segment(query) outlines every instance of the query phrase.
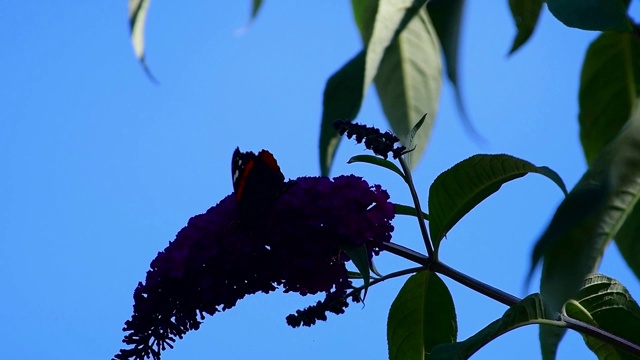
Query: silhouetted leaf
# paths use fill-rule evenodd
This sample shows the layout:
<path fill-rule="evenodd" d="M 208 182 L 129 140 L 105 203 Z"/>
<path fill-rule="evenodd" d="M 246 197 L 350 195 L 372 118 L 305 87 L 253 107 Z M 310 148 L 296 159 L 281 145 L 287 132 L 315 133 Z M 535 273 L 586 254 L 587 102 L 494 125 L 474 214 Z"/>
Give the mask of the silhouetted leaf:
<path fill-rule="evenodd" d="M 518 31 L 509 54 L 513 54 L 517 50 L 530 38 L 534 30 L 542 8 L 543 0 L 509 0 L 510 9 Z"/>
<path fill-rule="evenodd" d="M 541 354 L 543 360 L 556 360 L 557 349 L 560 342 L 567 330 L 566 328 L 554 326 L 545 325 L 541 325 L 539 329 L 539 338 L 541 345 Z"/>
<path fill-rule="evenodd" d="M 598 244 L 602 237 L 597 235 L 610 193 L 610 187 L 608 183 L 587 184 L 583 182 L 573 190 L 558 208 L 548 228 L 536 244 L 532 256 L 532 267 L 538 262 L 542 256 L 545 260 L 542 273 L 541 292 L 544 296 L 550 312 L 558 312 L 565 302 L 575 295 L 585 277 L 596 269 L 603 250 Z"/>
<path fill-rule="evenodd" d="M 428 11 L 441 44 L 445 60 L 447 76 L 451 82 L 454 88 L 455 98 L 456 104 L 464 125 L 469 134 L 479 139 L 482 138 L 476 131 L 468 116 L 462 96 L 458 74 L 458 52 L 460 35 L 462 30 L 462 19 L 465 0 L 431 0 L 427 5 Z"/>
<path fill-rule="evenodd" d="M 612 32 L 607 32 L 602 34 L 590 45 L 585 57 L 582 67 L 579 98 L 580 110 L 579 120 L 580 124 L 580 135 L 584 152 L 588 162 L 591 164 L 597 155 L 619 132 L 622 127 L 628 120 L 640 94 L 640 41 L 631 34 Z"/>
<path fill-rule="evenodd" d="M 378 70 L 375 80 L 376 88 L 385 114 L 394 133 L 398 135 L 405 146 L 409 147 L 414 150 L 403 156 L 411 168 L 415 168 L 426 148 L 438 109 L 442 80 L 442 72 L 440 44 L 426 9 L 424 6 L 400 35 L 387 49 Z M 410 145 L 407 136 L 421 118 L 425 120 L 420 130 L 415 133 Z"/>
<path fill-rule="evenodd" d="M 364 45 L 367 45 L 372 34 L 373 30 L 379 3 L 379 0 L 352 0 L 351 2 L 355 21 L 359 31 Z"/>
<path fill-rule="evenodd" d="M 349 164 L 356 163 L 367 163 L 371 164 L 385 168 L 394 172 L 400 176 L 404 179 L 404 175 L 400 168 L 392 162 L 388 160 L 381 158 L 377 156 L 369 155 L 358 155 L 351 157 L 348 161 Z"/>
<path fill-rule="evenodd" d="M 407 135 L 406 137 L 406 141 L 405 141 L 407 149 L 411 151 L 412 148 L 413 150 L 414 143 L 414 139 L 416 135 L 422 127 L 424 125 L 426 118 L 428 114 L 424 114 L 420 120 L 415 124 Z"/>
<path fill-rule="evenodd" d="M 640 308 L 625 287 L 615 279 L 599 274 L 595 274 L 586 279 L 583 287 L 576 296 L 577 304 L 573 300 L 566 304 L 566 313 L 573 318 L 586 322 L 636 344 L 640 344 Z M 595 338 L 582 334 L 588 347 L 597 354 L 599 359 L 616 360 L 616 359 L 627 360 L 637 359 L 636 357 L 615 347 Z"/>
<path fill-rule="evenodd" d="M 150 0 L 129 0 L 129 24 L 131 35 L 131 39 L 136 57 L 140 62 L 146 74 L 154 82 L 158 82 L 153 76 L 148 67 L 146 62 L 144 44 L 144 31 L 147 13 L 150 2 Z"/>
<path fill-rule="evenodd" d="M 551 13 L 559 20 L 567 26 L 587 30 L 591 30 L 606 31 L 610 30 L 619 31 L 631 31 L 632 27 L 626 13 L 627 3 L 623 0 L 592 1 L 578 0 L 547 0 L 547 5 Z"/>
<path fill-rule="evenodd" d="M 557 312 L 569 298 L 573 297 L 580 288 L 585 277 L 597 270 L 605 249 L 609 242 L 616 234 L 634 207 L 640 197 L 640 113 L 636 107 L 629 122 L 614 140 L 602 150 L 589 169 L 559 207 L 546 231 L 538 241 L 532 255 L 533 265 L 543 256 L 544 262 L 541 283 L 541 291 L 550 312 Z M 560 339 L 547 338 L 548 334 L 540 334 L 544 353 L 554 354 Z"/>
<path fill-rule="evenodd" d="M 370 264 L 367 250 L 365 245 L 363 244 L 357 247 L 349 248 L 341 248 L 347 254 L 360 273 L 364 282 L 364 290 L 363 301 L 366 296 L 370 282 Z"/>
<path fill-rule="evenodd" d="M 508 155 L 475 155 L 455 165 L 438 176 L 430 187 L 429 194 L 430 234 L 436 251 L 441 241 L 449 230 L 465 215 L 477 205 L 500 188 L 503 184 L 531 173 L 539 173 L 552 180 L 566 193 L 566 188 L 560 177 L 552 170 L 546 167 L 538 167 L 524 160 Z"/>
<path fill-rule="evenodd" d="M 445 283 L 434 273 L 425 271 L 413 275 L 405 283 L 392 304 L 389 313 L 387 325 L 387 336 L 390 360 L 424 360 L 436 345 L 455 342 L 457 337 L 457 322 L 453 300 Z"/>
<path fill-rule="evenodd" d="M 394 213 L 397 215 L 405 215 L 417 217 L 417 211 L 414 207 L 405 205 L 398 204 L 394 204 Z M 429 218 L 428 214 L 427 214 L 423 212 L 422 215 L 424 219 L 428 220 Z"/>
<path fill-rule="evenodd" d="M 251 16 L 250 20 L 252 21 L 256 18 L 259 11 L 263 3 L 263 0 L 252 0 L 252 5 Z"/>
<path fill-rule="evenodd" d="M 615 237 L 615 242 L 620 252 L 627 264 L 639 280 L 640 278 L 640 206 L 637 202 L 632 212 L 627 218 Z"/>
<path fill-rule="evenodd" d="M 379 3 L 379 8 L 376 12 L 372 30 L 365 47 L 361 52 L 328 80 L 324 93 L 323 110 L 320 138 L 320 163 L 322 175 L 328 175 L 331 166 L 340 140 L 339 135 L 332 125 L 335 120 L 342 119 L 353 120 L 357 116 L 363 99 L 369 86 L 378 72 L 383 57 L 387 49 L 409 24 L 427 0 L 390 0 Z M 371 14 L 360 15 L 356 14 L 356 19 L 365 18 Z M 361 9 L 354 6 L 354 10 Z M 364 22 L 356 20 L 359 24 Z"/>
<path fill-rule="evenodd" d="M 501 318 L 493 322 L 479 332 L 464 341 L 448 344 L 439 345 L 434 348 L 429 360 L 461 360 L 470 358 L 476 352 L 491 341 L 508 332 L 519 327 L 534 324 L 545 324 L 559 326 L 564 326 L 564 323 L 560 321 L 555 321 L 547 317 L 541 300 L 539 294 L 532 294 L 523 299 L 516 305 L 507 310 Z"/>

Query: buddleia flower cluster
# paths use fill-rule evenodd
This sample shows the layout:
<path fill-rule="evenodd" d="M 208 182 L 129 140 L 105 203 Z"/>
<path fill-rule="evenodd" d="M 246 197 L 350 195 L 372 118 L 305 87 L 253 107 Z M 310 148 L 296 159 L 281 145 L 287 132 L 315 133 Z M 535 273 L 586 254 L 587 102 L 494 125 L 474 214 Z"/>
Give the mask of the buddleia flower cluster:
<path fill-rule="evenodd" d="M 260 292 L 269 293 L 279 288 L 302 296 L 323 294 L 324 298 L 313 305 L 288 316 L 285 321 L 291 326 L 311 326 L 318 320 L 327 320 L 327 313 L 342 314 L 348 306 L 347 294 L 355 294 L 345 263 L 350 260 L 344 250 L 364 245 L 369 259 L 380 253 L 384 243 L 390 241 L 393 228 L 394 209 L 387 192 L 378 185 L 371 186 L 360 177 L 349 175 L 331 179 L 326 177 L 304 177 L 296 179 L 276 201 L 256 228 L 249 231 L 238 222 L 238 205 L 235 197 L 231 194 L 202 214 L 192 217 L 163 251 L 159 252 L 151 263 L 144 282 L 140 282 L 134 292 L 133 314 L 123 327 L 125 347 L 113 359 L 160 359 L 161 353 L 190 331 L 199 329 L 205 317 L 230 309 L 246 296 Z M 359 296 L 352 296 L 351 301 L 360 301 Z"/>
<path fill-rule="evenodd" d="M 337 120 L 332 124 L 341 136 L 346 135 L 348 139 L 355 138 L 356 142 L 360 143 L 364 142 L 366 148 L 373 151 L 375 154 L 387 159 L 390 153 L 394 159 L 400 158 L 403 154 L 407 152 L 407 148 L 401 145 L 395 146 L 400 140 L 396 135 L 388 131 L 383 133 L 378 129 L 374 127 L 370 127 L 363 124 L 353 123 L 347 120 Z"/>

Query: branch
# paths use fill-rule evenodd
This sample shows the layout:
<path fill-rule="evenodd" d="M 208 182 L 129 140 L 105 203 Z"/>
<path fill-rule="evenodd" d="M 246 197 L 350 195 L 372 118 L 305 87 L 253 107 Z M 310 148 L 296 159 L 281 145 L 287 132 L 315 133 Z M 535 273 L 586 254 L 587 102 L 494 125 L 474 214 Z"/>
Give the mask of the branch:
<path fill-rule="evenodd" d="M 431 265 L 431 270 L 446 276 L 459 283 L 473 290 L 497 301 L 509 307 L 516 305 L 521 299 L 480 281 L 456 270 L 441 262 L 436 262 Z"/>
<path fill-rule="evenodd" d="M 619 348 L 640 359 L 640 346 L 618 336 L 584 322 L 572 318 L 566 315 L 562 314 L 560 319 L 567 324 L 567 328 L 569 328 L 580 333 L 590 336 Z"/>

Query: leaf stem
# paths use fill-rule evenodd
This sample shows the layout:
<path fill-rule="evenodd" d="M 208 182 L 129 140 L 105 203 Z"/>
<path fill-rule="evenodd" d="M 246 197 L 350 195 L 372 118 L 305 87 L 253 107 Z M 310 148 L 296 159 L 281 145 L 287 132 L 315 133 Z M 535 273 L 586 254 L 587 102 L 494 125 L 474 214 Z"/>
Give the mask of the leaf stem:
<path fill-rule="evenodd" d="M 512 306 L 518 303 L 520 299 L 501 290 L 491 286 L 467 275 L 458 271 L 439 261 L 434 261 L 428 257 L 415 251 L 398 244 L 392 243 L 385 243 L 385 250 L 409 260 L 422 265 L 431 271 L 442 274 L 463 285 L 482 294 L 508 306 Z"/>
<path fill-rule="evenodd" d="M 431 265 L 430 270 L 448 277 L 457 282 L 471 289 L 503 304 L 510 307 L 516 305 L 521 299 L 508 293 L 480 281 L 456 270 L 441 262 L 435 262 Z"/>
<path fill-rule="evenodd" d="M 419 267 L 414 267 L 394 272 L 391 273 L 378 278 L 372 279 L 368 285 L 364 284 L 360 286 L 355 288 L 341 298 L 346 299 L 353 296 L 355 293 L 363 290 L 377 284 L 390 279 L 406 275 L 416 273 L 422 270 L 427 269 L 423 266 L 417 266 Z"/>
<path fill-rule="evenodd" d="M 417 266 L 419 267 L 414 267 L 394 272 L 391 273 L 378 278 L 372 279 L 369 285 L 369 287 L 376 284 L 384 281 L 390 279 L 410 274 L 416 273 L 420 271 L 426 269 L 422 266 Z M 363 285 L 355 289 L 361 290 L 366 285 Z"/>
<path fill-rule="evenodd" d="M 399 157 L 398 159 L 404 173 L 404 179 L 408 186 L 414 203 L 417 214 L 417 217 L 421 232 L 426 248 L 428 257 L 437 262 L 437 255 L 432 244 L 425 224 L 425 220 L 422 215 L 423 213 L 421 209 L 420 202 L 413 181 L 410 169 L 403 157 Z"/>

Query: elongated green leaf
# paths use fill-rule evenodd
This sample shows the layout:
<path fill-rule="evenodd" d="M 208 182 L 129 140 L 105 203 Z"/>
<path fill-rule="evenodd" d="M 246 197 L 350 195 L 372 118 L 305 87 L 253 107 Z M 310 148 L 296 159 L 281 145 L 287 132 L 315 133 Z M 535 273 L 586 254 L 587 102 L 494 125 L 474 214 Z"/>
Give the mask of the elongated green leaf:
<path fill-rule="evenodd" d="M 131 39 L 135 55 L 140 62 L 146 74 L 152 81 L 157 82 L 147 65 L 145 56 L 144 41 L 144 31 L 147 13 L 150 2 L 150 0 L 129 0 L 129 24 L 131 35 Z"/>
<path fill-rule="evenodd" d="M 574 304 L 567 303 L 566 311 L 568 316 L 587 322 L 613 334 L 621 337 L 633 343 L 640 344 L 640 308 L 625 287 L 615 279 L 595 273 L 586 279 L 584 287 L 578 292 L 576 299 L 579 303 L 579 307 Z M 613 360 L 618 359 L 629 360 L 637 358 L 619 349 L 592 337 L 582 334 L 588 347 L 597 354 L 599 359 Z"/>
<path fill-rule="evenodd" d="M 424 271 L 416 274 L 409 278 L 402 288 L 391 306 L 388 318 L 387 329 L 387 335 L 390 360 L 421 360 L 428 356 L 436 345 L 455 342 L 457 337 L 457 322 L 453 300 L 444 282 L 434 273 Z"/>
<path fill-rule="evenodd" d="M 622 127 L 628 120 L 640 94 L 640 41 L 630 34 L 613 32 L 607 32 L 602 34 L 590 45 L 585 57 L 582 68 L 579 97 L 580 111 L 579 119 L 580 125 L 580 133 L 583 149 L 588 163 L 592 163 L 597 155 L 618 133 Z"/>
<path fill-rule="evenodd" d="M 338 146 L 340 141 L 340 137 L 337 131 L 333 127 L 333 121 L 340 119 L 345 119 L 354 120 L 361 108 L 362 100 L 364 73 L 365 51 L 363 50 L 353 58 L 337 72 L 331 76 L 327 82 L 324 92 L 323 103 L 323 110 L 320 139 L 320 162 L 321 172 L 324 176 L 328 175 Z"/>
<path fill-rule="evenodd" d="M 413 150 L 415 136 L 423 126 L 428 115 L 429 114 L 424 114 L 420 120 L 415 124 L 407 135 L 406 137 L 406 141 L 405 141 L 407 149 L 411 150 L 412 148 Z"/>
<path fill-rule="evenodd" d="M 621 254 L 628 265 L 639 280 L 640 278 L 640 206 L 637 202 L 632 212 L 625 221 L 615 237 L 615 242 Z"/>
<path fill-rule="evenodd" d="M 379 0 L 352 0 L 351 2 L 355 21 L 359 31 L 364 45 L 367 45 L 371 37 L 373 30 L 376 16 L 378 9 Z"/>
<path fill-rule="evenodd" d="M 541 288 L 550 312 L 558 312 L 566 300 L 573 296 L 580 287 L 585 276 L 593 270 L 594 263 L 590 259 L 591 247 L 586 245 L 586 240 L 592 238 L 598 228 L 598 223 L 611 190 L 609 183 L 605 181 L 599 182 L 586 182 L 579 183 L 558 207 L 549 225 L 536 244 L 531 257 L 531 267 L 529 271 L 529 278 L 541 258 L 545 256 L 545 263 L 542 278 L 557 276 L 562 279 L 550 282 L 543 281 Z M 564 261 L 570 261 L 574 263 L 570 269 L 564 269 L 568 266 Z M 582 261 L 572 261 L 578 258 Z"/>
<path fill-rule="evenodd" d="M 555 17 L 567 26 L 587 30 L 591 30 L 606 31 L 610 30 L 619 31 L 631 31 L 631 25 L 626 12 L 627 3 L 623 0 L 595 0 L 591 1 L 579 0 L 546 0 L 547 4 L 550 11 Z"/>
<path fill-rule="evenodd" d="M 461 24 L 462 16 L 465 3 L 465 0 L 431 0 L 427 5 L 428 12 L 441 44 L 446 63 L 447 75 L 454 86 L 457 93 L 459 94 L 458 79 L 458 68 L 457 70 L 459 41 L 462 28 Z M 462 102 L 459 102 L 458 106 L 462 106 Z M 461 107 L 461 112 L 465 112 Z"/>
<path fill-rule="evenodd" d="M 462 30 L 462 19 L 465 2 L 465 0 L 431 0 L 427 5 L 428 11 L 441 44 L 445 60 L 447 76 L 451 82 L 454 88 L 456 104 L 464 125 L 468 132 L 472 135 L 479 138 L 480 136 L 476 131 L 468 116 L 464 103 L 461 92 L 458 74 L 458 52 L 460 35 Z"/>
<path fill-rule="evenodd" d="M 513 54 L 517 50 L 529 39 L 533 32 L 537 23 L 542 7 L 543 0 L 509 0 L 510 9 L 518 31 L 509 54 Z"/>
<path fill-rule="evenodd" d="M 349 159 L 348 162 L 349 164 L 356 163 L 367 163 L 371 164 L 385 168 L 394 172 L 400 176 L 404 179 L 404 175 L 400 168 L 392 162 L 388 160 L 381 158 L 377 156 L 369 155 L 356 155 Z"/>
<path fill-rule="evenodd" d="M 323 103 L 323 111 L 319 144 L 321 173 L 328 176 L 334 157 L 341 138 L 332 125 L 334 120 L 343 119 L 353 120 L 357 116 L 363 99 L 369 86 L 378 72 L 379 67 L 385 52 L 391 43 L 398 37 L 428 0 L 390 0 L 379 3 L 379 7 L 376 12 L 372 32 L 366 47 L 355 57 L 329 79 L 325 88 Z"/>
<path fill-rule="evenodd" d="M 250 21 L 252 21 L 256 18 L 263 3 L 263 0 L 252 0 L 252 4 L 251 15 Z"/>
<path fill-rule="evenodd" d="M 567 300 L 575 295 L 587 275 L 596 271 L 608 243 L 616 234 L 634 207 L 640 197 L 640 111 L 635 109 L 628 124 L 618 136 L 600 154 L 569 195 L 559 207 L 549 226 L 537 243 L 532 257 L 535 263 L 540 256 L 544 257 L 544 262 L 541 283 L 541 291 L 550 312 L 557 312 Z M 542 353 L 552 353 L 561 339 L 544 338 L 541 333 Z"/>
<path fill-rule="evenodd" d="M 467 339 L 456 343 L 439 345 L 434 348 L 429 360 L 461 360 L 470 358 L 474 353 L 493 340 L 507 332 L 522 326 L 534 324 L 544 324 L 563 327 L 564 323 L 560 321 L 556 321 L 546 316 L 544 308 L 539 294 L 532 294 L 523 299 L 516 305 L 507 310 L 501 318 L 493 322 L 479 332 Z"/>
<path fill-rule="evenodd" d="M 606 171 L 591 168 L 561 204 L 558 208 L 547 229 L 538 241 L 532 253 L 532 262 L 527 281 L 529 280 L 538 261 L 544 256 L 543 273 L 541 283 L 541 291 L 550 307 L 549 312 L 557 312 L 568 298 L 572 297 L 579 288 L 584 276 L 595 269 L 599 262 L 598 251 L 594 249 L 596 242 L 595 233 L 598 227 L 598 221 L 602 216 L 611 187 L 606 182 Z M 541 352 L 544 360 L 555 360 L 558 346 L 567 330 L 553 327 L 541 326 L 540 331 Z M 553 276 L 558 276 L 560 280 L 555 280 Z"/>
<path fill-rule="evenodd" d="M 373 274 L 378 277 L 383 277 L 383 276 L 378 270 L 373 259 L 371 259 L 370 265 L 370 269 Z"/>
<path fill-rule="evenodd" d="M 584 340 L 586 344 L 598 357 L 598 359 L 615 360 L 621 360 L 620 354 L 615 347 L 607 343 L 592 337 L 582 334 Z M 575 319 L 597 327 L 598 325 L 585 308 L 578 302 L 574 300 L 569 300 L 565 305 L 565 311 L 567 315 Z"/>
<path fill-rule="evenodd" d="M 486 198 L 497 191 L 503 184 L 531 173 L 538 173 L 545 176 L 553 181 L 566 193 L 566 188 L 560 177 L 552 170 L 546 167 L 538 167 L 524 160 L 508 155 L 475 155 L 455 165 L 439 175 L 430 187 L 429 194 L 430 233 L 436 249 L 437 250 L 441 241 L 449 230 L 466 214 Z"/>
<path fill-rule="evenodd" d="M 363 244 L 353 248 L 341 248 L 349 257 L 360 273 L 364 282 L 364 291 L 363 300 L 366 296 L 370 282 L 371 275 L 370 274 L 370 264 L 367 250 L 365 245 Z"/>
<path fill-rule="evenodd" d="M 400 204 L 394 204 L 394 213 L 397 215 L 405 215 L 417 217 L 417 211 L 414 207 Z M 422 215 L 424 219 L 428 220 L 429 218 L 428 214 L 427 214 L 423 212 Z"/>
<path fill-rule="evenodd" d="M 402 33 L 388 48 L 380 65 L 375 81 L 376 88 L 385 114 L 394 133 L 399 135 L 402 143 L 414 150 L 403 156 L 411 168 L 415 168 L 427 145 L 437 112 L 442 82 L 442 67 L 439 40 L 427 13 L 426 8 L 423 7 Z M 408 143 L 408 135 L 419 120 L 424 117 L 425 123 L 412 139 L 412 144 Z"/>
<path fill-rule="evenodd" d="M 539 329 L 539 338 L 541 345 L 541 354 L 543 360 L 555 360 L 557 352 L 558 346 L 560 342 L 564 336 L 567 330 L 566 328 L 545 325 L 541 325 Z"/>

